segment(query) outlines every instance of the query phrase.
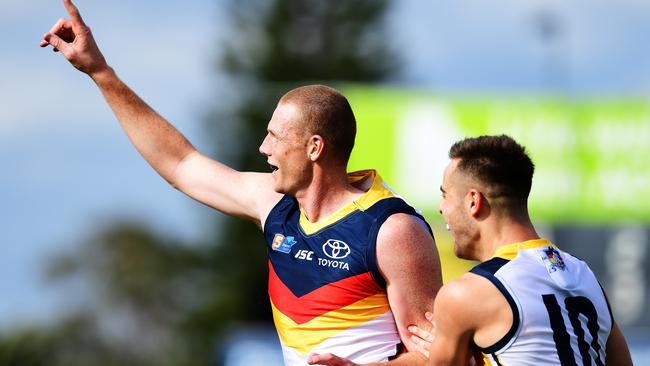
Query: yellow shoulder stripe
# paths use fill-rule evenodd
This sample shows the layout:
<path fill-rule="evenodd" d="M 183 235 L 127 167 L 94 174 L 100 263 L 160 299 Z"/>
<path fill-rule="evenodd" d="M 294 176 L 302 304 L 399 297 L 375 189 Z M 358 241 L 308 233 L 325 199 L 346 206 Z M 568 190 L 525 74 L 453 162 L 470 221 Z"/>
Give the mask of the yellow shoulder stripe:
<path fill-rule="evenodd" d="M 556 246 L 545 239 L 536 239 L 527 241 L 510 244 L 500 247 L 495 253 L 492 257 L 499 257 L 504 259 L 511 260 L 515 258 L 520 250 L 547 246 L 551 246 L 555 247 Z"/>

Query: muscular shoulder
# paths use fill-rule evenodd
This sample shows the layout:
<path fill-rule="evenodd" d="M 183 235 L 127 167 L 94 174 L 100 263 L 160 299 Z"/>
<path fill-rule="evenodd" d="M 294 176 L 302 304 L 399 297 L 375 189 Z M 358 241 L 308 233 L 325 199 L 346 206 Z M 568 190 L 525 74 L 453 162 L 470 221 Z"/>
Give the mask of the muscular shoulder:
<path fill-rule="evenodd" d="M 383 224 L 379 230 L 377 240 L 378 250 L 383 247 L 385 249 L 389 248 L 393 250 L 397 248 L 409 249 L 415 249 L 423 246 L 432 247 L 436 244 L 427 227 L 426 223 L 419 218 L 405 213 L 398 213 L 390 216 Z"/>
<path fill-rule="evenodd" d="M 436 307 L 441 307 L 446 311 L 450 311 L 451 315 L 457 314 L 464 318 L 470 315 L 484 312 L 484 308 L 481 304 L 482 300 L 495 295 L 490 290 L 491 284 L 485 279 L 477 275 L 470 273 L 466 273 L 458 278 L 445 284 L 440 291 L 436 303 Z"/>
<path fill-rule="evenodd" d="M 444 285 L 439 292 L 434 305 L 434 314 L 442 315 L 443 322 L 450 322 L 457 331 L 471 332 L 474 343 L 482 347 L 488 347 L 503 337 L 512 323 L 512 313 L 506 299 L 501 293 L 490 281 L 483 277 L 472 273 L 466 273 L 457 279 Z"/>
<path fill-rule="evenodd" d="M 419 269 L 429 272 L 439 266 L 439 260 L 435 242 L 426 225 L 421 219 L 411 215 L 400 213 L 391 215 L 384 223 L 379 230 L 377 238 L 377 243 L 376 252 L 378 263 L 382 272 L 390 271 L 392 266 L 397 271 L 406 271 L 405 266 L 410 266 L 420 267 Z"/>

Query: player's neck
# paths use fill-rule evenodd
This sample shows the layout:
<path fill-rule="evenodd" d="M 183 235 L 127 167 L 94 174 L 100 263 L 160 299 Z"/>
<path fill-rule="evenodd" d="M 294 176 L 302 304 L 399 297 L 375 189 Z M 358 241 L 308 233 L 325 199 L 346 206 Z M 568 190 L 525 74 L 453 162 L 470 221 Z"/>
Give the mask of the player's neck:
<path fill-rule="evenodd" d="M 360 197 L 364 192 L 350 184 L 345 171 L 338 172 L 338 174 L 327 173 L 320 171 L 314 174 L 314 178 L 309 186 L 303 191 L 298 193 L 296 196 L 301 209 L 310 222 L 317 222 L 328 217 Z"/>
<path fill-rule="evenodd" d="M 488 224 L 484 235 L 482 235 L 483 249 L 479 260 L 484 261 L 493 257 L 494 253 L 500 248 L 506 245 L 540 238 L 528 217 L 520 218 L 503 217 L 494 220 L 493 222 Z"/>

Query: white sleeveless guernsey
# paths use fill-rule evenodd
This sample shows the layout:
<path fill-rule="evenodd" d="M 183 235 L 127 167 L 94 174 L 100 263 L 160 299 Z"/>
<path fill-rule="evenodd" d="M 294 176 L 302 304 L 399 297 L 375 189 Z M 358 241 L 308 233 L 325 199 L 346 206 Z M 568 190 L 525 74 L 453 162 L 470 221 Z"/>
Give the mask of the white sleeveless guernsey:
<path fill-rule="evenodd" d="M 580 366 L 593 365 L 603 366 L 605 362 L 605 345 L 610 333 L 613 322 L 611 311 L 601 286 L 586 263 L 560 250 L 548 241 L 541 239 L 512 244 L 500 248 L 493 258 L 476 266 L 470 271 L 491 281 L 506 298 L 513 312 L 513 325 L 504 338 L 488 348 L 479 348 L 483 355 L 482 364 L 507 366 L 544 365 Z"/>

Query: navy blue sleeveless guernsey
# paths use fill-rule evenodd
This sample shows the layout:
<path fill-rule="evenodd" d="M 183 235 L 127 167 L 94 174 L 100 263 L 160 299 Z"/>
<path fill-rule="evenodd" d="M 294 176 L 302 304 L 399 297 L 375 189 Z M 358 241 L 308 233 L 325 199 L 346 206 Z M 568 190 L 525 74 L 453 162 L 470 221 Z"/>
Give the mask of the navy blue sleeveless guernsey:
<path fill-rule="evenodd" d="M 306 359 L 312 352 L 331 352 L 359 363 L 384 361 L 396 354 L 400 340 L 386 294 L 385 282 L 378 269 L 376 261 L 376 240 L 379 229 L 388 217 L 397 213 L 409 214 L 424 220 L 420 214 L 389 189 L 373 169 L 349 174 L 349 181 L 366 191 L 360 198 L 321 222 L 311 224 L 302 213 L 295 197 L 286 196 L 272 209 L 264 225 L 264 234 L 268 246 L 269 264 L 269 291 L 275 324 L 281 342 L 286 366 L 306 365 Z"/>

